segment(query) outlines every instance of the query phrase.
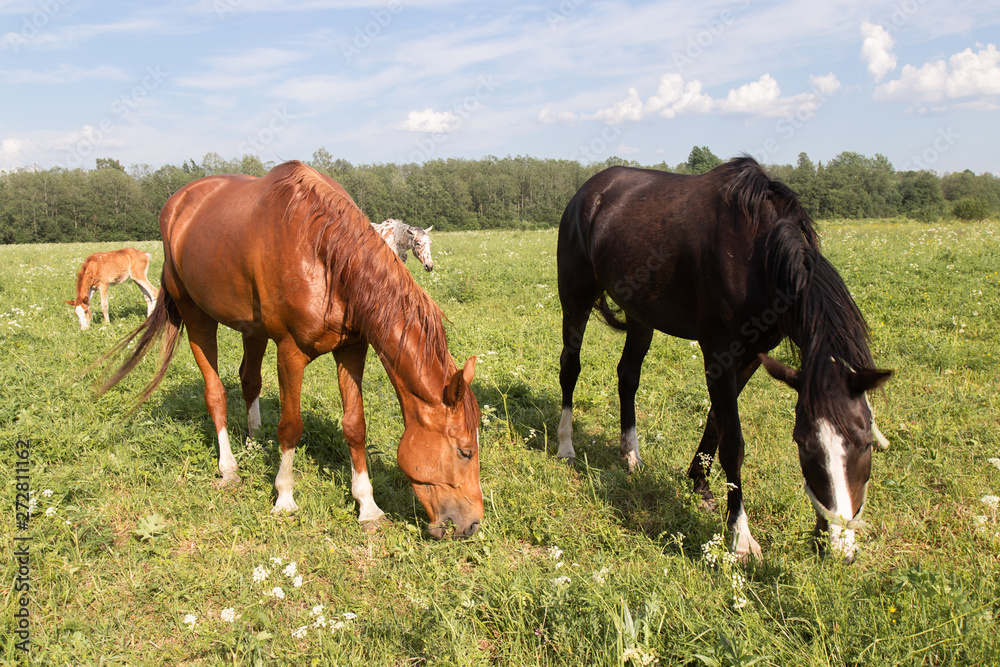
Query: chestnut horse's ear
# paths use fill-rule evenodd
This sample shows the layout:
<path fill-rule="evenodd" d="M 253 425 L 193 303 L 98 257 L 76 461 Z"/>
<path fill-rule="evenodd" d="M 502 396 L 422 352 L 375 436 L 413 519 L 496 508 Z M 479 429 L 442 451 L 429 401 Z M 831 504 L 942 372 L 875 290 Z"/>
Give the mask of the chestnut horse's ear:
<path fill-rule="evenodd" d="M 758 355 L 766 371 L 774 378 L 786 384 L 797 391 L 800 389 L 799 372 L 775 360 L 763 352 Z"/>
<path fill-rule="evenodd" d="M 472 356 L 465 363 L 461 371 L 453 374 L 445 388 L 444 397 L 444 401 L 446 405 L 453 406 L 459 405 L 462 401 L 466 389 L 471 383 L 474 378 L 476 357 Z"/>
<path fill-rule="evenodd" d="M 74 300 L 66 300 L 66 304 L 69 305 L 74 306 L 76 305 L 76 301 Z"/>

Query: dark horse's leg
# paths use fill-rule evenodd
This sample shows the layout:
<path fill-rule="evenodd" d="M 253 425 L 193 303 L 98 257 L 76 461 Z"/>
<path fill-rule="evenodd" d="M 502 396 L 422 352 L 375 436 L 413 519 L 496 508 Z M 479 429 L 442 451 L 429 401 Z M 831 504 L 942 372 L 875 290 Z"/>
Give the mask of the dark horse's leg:
<path fill-rule="evenodd" d="M 708 387 L 715 419 L 719 460 L 727 478 L 727 511 L 726 524 L 729 535 L 729 549 L 745 560 L 751 555 L 758 558 L 762 555 L 759 545 L 751 535 L 743 501 L 741 470 L 744 458 L 744 444 L 738 410 L 738 396 L 745 382 L 743 378 L 746 371 L 741 372 L 736 369 L 726 369 L 717 378 L 708 372 Z M 709 350 L 705 349 L 705 355 L 709 359 Z M 710 434 L 706 426 L 706 436 Z"/>
<path fill-rule="evenodd" d="M 244 353 L 239 370 L 242 392 L 247 411 L 248 437 L 253 439 L 261 423 L 259 403 L 259 398 L 262 386 L 261 370 L 262 362 L 268 343 L 268 338 L 256 338 L 243 335 L 243 342 Z"/>
<path fill-rule="evenodd" d="M 702 507 L 707 510 L 714 511 L 716 505 L 707 476 L 719 445 L 719 433 L 717 424 L 715 408 L 713 407 L 708 412 L 705 429 L 697 451 L 690 465 L 688 473 L 689 478 L 693 480 L 694 491 L 702 496 Z M 754 356 L 748 363 L 740 368 L 737 375 L 737 397 L 741 393 L 744 387 L 760 365 L 760 361 Z"/>
<path fill-rule="evenodd" d="M 575 459 L 575 451 L 573 445 L 572 410 L 574 389 L 581 369 L 580 358 L 580 349 L 592 308 L 600 293 L 589 262 L 581 252 L 577 253 L 570 249 L 560 248 L 558 260 L 559 266 L 559 293 L 563 313 L 562 328 L 563 346 L 560 358 L 560 382 L 562 393 L 562 409 L 558 432 L 559 447 L 557 456 L 572 464 Z"/>
<path fill-rule="evenodd" d="M 638 470 L 643 464 L 638 448 L 636 429 L 635 398 L 639 384 L 642 363 L 649 349 L 654 329 L 628 318 L 626 339 L 621 359 L 617 368 L 619 381 L 620 415 L 621 421 L 620 452 L 630 472 Z"/>

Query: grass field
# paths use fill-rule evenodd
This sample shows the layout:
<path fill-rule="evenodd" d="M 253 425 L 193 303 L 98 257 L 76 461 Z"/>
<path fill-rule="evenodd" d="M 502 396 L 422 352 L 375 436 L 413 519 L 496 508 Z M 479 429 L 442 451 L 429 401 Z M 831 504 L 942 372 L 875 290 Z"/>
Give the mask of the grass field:
<path fill-rule="evenodd" d="M 1000 552 L 998 399 L 1000 376 L 1000 223 L 923 225 L 895 220 L 822 224 L 825 253 L 840 271 L 871 324 L 875 359 L 897 373 L 875 405 L 876 419 L 893 445 L 874 459 L 859 558 L 853 566 L 819 558 L 810 546 L 814 515 L 803 492 L 792 432 L 794 394 L 760 372 L 740 398 L 747 449 L 744 482 L 751 525 L 765 555 L 761 564 L 728 563 L 718 539 L 723 516 L 700 511 L 685 476 L 708 408 L 700 352 L 687 341 L 657 336 L 645 364 L 638 402 L 640 443 L 647 466 L 629 477 L 617 457 L 618 411 L 615 368 L 624 337 L 593 321 L 587 333 L 576 406 L 577 465 L 572 469 L 554 459 L 558 407 L 559 308 L 555 279 L 555 232 L 435 234 L 435 272 L 407 265 L 447 313 L 450 350 L 457 359 L 479 355 L 474 391 L 484 411 L 480 455 L 487 516 L 477 536 L 464 542 L 435 542 L 426 535 L 426 515 L 394 461 L 402 417 L 382 367 L 370 356 L 364 385 L 375 499 L 393 520 L 372 536 L 361 531 L 356 516 L 332 358 L 320 359 L 308 368 L 303 393 L 304 436 L 295 461 L 297 515 L 272 517 L 278 407 L 273 345 L 265 361 L 261 441 L 248 444 L 237 370 L 241 353 L 237 333 L 222 331 L 220 361 L 242 486 L 216 491 L 216 445 L 202 396 L 203 381 L 185 345 L 160 388 L 132 419 L 126 413 L 154 367 L 151 359 L 103 398 L 89 391 L 96 375 L 75 383 L 87 366 L 142 320 L 146 308 L 135 285 L 111 289 L 111 322 L 82 333 L 64 300 L 72 297 L 76 270 L 86 255 L 109 245 L 0 246 L 0 472 L 4 481 L 0 568 L 5 583 L 28 571 L 31 665 L 645 665 L 1000 665 Z M 0 592 L 0 664 L 16 663 L 21 594 L 8 584 Z M 15 521 L 19 439 L 30 439 L 30 487 L 35 507 L 26 531 Z M 159 275 L 161 248 L 139 243 L 155 255 L 149 276 Z M 14 555 L 27 545 L 31 559 L 25 571 Z M 724 478 L 716 465 L 712 486 L 720 495 Z"/>

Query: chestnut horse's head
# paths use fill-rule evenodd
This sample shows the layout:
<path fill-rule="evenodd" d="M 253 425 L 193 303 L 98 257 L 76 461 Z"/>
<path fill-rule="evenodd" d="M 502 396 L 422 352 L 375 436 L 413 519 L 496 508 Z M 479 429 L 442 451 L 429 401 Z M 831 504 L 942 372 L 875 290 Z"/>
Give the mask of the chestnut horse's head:
<path fill-rule="evenodd" d="M 479 477 L 479 439 L 480 409 L 470 386 L 474 376 L 476 358 L 471 356 L 462 369 L 455 371 L 444 386 L 440 402 L 424 402 L 412 396 L 401 400 L 412 404 L 403 406 L 406 424 L 397 455 L 397 463 L 411 481 L 416 495 L 427 511 L 430 519 L 429 533 L 436 538 L 444 538 L 452 527 L 454 537 L 470 537 L 479 528 L 484 513 L 482 492 Z"/>

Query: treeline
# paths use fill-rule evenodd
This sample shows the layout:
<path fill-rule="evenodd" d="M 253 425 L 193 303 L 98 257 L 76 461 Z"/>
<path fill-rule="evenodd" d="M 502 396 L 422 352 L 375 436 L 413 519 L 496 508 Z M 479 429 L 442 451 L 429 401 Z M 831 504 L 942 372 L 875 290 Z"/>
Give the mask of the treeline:
<path fill-rule="evenodd" d="M 644 166 L 616 157 L 586 166 L 571 160 L 537 159 L 526 156 L 436 160 L 421 164 L 352 164 L 320 148 L 308 163 L 339 181 L 373 222 L 392 217 L 441 230 L 501 228 L 539 228 L 557 225 L 564 206 L 581 185 L 597 171 L 612 165 Z M 97 159 L 95 170 L 25 169 L 0 173 L 0 243 L 151 240 L 159 237 L 158 212 L 172 193 L 190 181 L 209 175 L 238 172 L 260 177 L 273 166 L 251 155 L 228 161 L 211 152 L 201 160 L 155 168 L 136 164 L 126 170 L 116 159 Z M 769 172 L 798 192 L 807 210 L 816 218 L 908 217 L 929 223 L 944 218 L 983 219 L 1000 213 L 1000 180 L 992 174 L 967 171 L 940 176 L 930 171 L 896 171 L 886 157 L 846 152 L 825 163 L 814 164 L 804 152 L 794 165 L 768 165 Z M 722 161 L 706 147 L 694 147 L 686 162 L 672 166 L 662 163 L 649 168 L 689 174 L 703 173 Z"/>

